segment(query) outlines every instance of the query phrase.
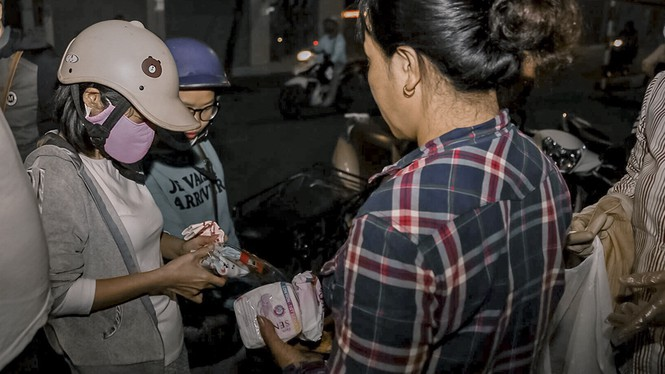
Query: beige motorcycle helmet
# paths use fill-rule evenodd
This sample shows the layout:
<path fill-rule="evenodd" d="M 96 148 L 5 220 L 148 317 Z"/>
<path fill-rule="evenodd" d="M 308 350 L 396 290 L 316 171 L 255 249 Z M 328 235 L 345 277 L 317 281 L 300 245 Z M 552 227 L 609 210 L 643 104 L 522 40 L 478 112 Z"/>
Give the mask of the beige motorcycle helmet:
<path fill-rule="evenodd" d="M 63 55 L 57 74 L 59 81 L 64 84 L 73 84 L 90 82 L 104 85 L 123 95 L 147 120 L 164 129 L 181 132 L 196 130 L 200 125 L 178 97 L 179 80 L 175 62 L 169 50 L 163 41 L 137 21 L 108 20 L 91 25 L 78 34 L 69 44 Z"/>

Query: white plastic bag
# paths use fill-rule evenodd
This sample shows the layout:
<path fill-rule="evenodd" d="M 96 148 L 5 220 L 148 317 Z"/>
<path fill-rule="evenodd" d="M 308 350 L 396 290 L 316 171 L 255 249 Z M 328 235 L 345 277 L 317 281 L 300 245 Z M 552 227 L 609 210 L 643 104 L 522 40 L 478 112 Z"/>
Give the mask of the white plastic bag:
<path fill-rule="evenodd" d="M 565 291 L 554 313 L 548 333 L 549 341 L 541 354 L 538 372 L 546 374 L 555 373 L 587 374 L 598 373 L 616 373 L 610 338 L 612 327 L 605 319 L 613 311 L 604 257 L 604 249 L 600 240 L 597 236 L 593 243 L 593 253 L 575 268 L 565 270 Z"/>

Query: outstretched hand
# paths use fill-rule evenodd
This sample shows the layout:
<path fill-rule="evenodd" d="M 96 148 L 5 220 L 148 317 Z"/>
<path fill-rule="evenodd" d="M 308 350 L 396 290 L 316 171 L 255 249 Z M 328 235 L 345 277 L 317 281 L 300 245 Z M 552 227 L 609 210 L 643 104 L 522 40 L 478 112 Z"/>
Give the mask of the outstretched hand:
<path fill-rule="evenodd" d="M 304 363 L 309 362 L 321 361 L 321 356 L 316 354 L 304 352 L 282 341 L 279 337 L 271 320 L 262 316 L 257 316 L 257 321 L 259 325 L 260 333 L 264 341 L 271 352 L 278 366 L 283 369 L 291 364 L 298 366 Z"/>
<path fill-rule="evenodd" d="M 641 302 L 637 304 L 629 302 L 619 304 L 613 313 L 608 316 L 608 322 L 615 326 L 611 339 L 614 344 L 619 345 L 629 340 L 636 334 L 650 327 L 665 325 L 665 271 L 655 272 L 637 273 L 622 277 L 620 280 L 623 285 L 633 288 L 654 288 L 655 290 L 649 302 Z"/>
<path fill-rule="evenodd" d="M 201 262 L 213 249 L 213 245 L 206 245 L 183 255 L 169 262 L 160 269 L 165 272 L 165 293 L 174 293 L 182 296 L 197 303 L 202 303 L 202 297 L 201 291 L 207 288 L 220 287 L 224 286 L 226 282 L 226 278 L 214 274 L 202 266 Z"/>

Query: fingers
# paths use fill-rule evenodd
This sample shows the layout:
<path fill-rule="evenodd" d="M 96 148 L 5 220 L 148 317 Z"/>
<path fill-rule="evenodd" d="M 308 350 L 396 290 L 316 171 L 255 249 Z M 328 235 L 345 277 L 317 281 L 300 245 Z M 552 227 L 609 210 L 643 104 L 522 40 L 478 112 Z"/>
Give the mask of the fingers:
<path fill-rule="evenodd" d="M 201 260 L 209 255 L 210 251 L 212 251 L 214 247 L 210 244 L 201 247 L 191 252 L 196 259 Z"/>
<path fill-rule="evenodd" d="M 585 247 L 588 246 L 588 243 L 592 242 L 596 235 L 592 232 L 588 231 L 570 231 L 567 237 L 568 247 L 570 248 L 574 245 L 585 243 Z"/>
<path fill-rule="evenodd" d="M 181 293 L 177 293 L 180 295 L 185 298 L 198 304 L 201 304 L 203 300 L 203 295 L 200 293 L 199 293 L 195 295 Z"/>
<path fill-rule="evenodd" d="M 573 220 L 570 226 L 570 230 L 568 236 L 568 240 L 569 244 L 575 244 L 591 242 L 598 232 L 606 226 L 610 226 L 613 221 L 613 217 L 608 223 L 608 217 L 606 213 L 600 212 L 592 218 L 592 220 L 585 225 L 584 221 L 580 219 Z"/>
<path fill-rule="evenodd" d="M 611 340 L 612 342 L 617 345 L 623 344 L 636 334 L 646 328 L 646 324 L 644 316 L 639 306 L 630 302 L 620 304 L 617 308 L 615 312 L 610 314 L 607 318 L 607 321 L 616 328 L 612 331 Z"/>
<path fill-rule="evenodd" d="M 257 320 L 262 338 L 273 355 L 278 366 L 283 369 L 293 363 L 302 361 L 302 354 L 296 349 L 281 340 L 277 334 L 274 326 L 270 320 L 262 316 L 257 316 Z"/>
<path fill-rule="evenodd" d="M 570 232 L 581 232 L 586 231 L 587 223 L 585 220 L 577 218 L 573 218 L 573 220 L 571 223 L 570 228 Z"/>
<path fill-rule="evenodd" d="M 219 276 L 213 273 L 206 269 L 204 269 L 207 275 L 206 279 L 212 286 L 223 287 L 227 281 L 226 277 Z M 207 245 L 200 248 L 194 252 L 191 253 L 197 261 L 199 266 L 204 267 L 200 264 L 202 260 L 208 256 L 213 247 L 212 245 Z"/>
<path fill-rule="evenodd" d="M 211 245 L 215 243 L 219 237 L 219 233 L 214 235 L 208 236 L 199 236 L 193 239 L 199 246 Z"/>
<path fill-rule="evenodd" d="M 211 277 L 209 280 L 209 282 L 212 286 L 221 287 L 225 286 L 226 282 L 227 282 L 227 278 L 213 274 L 209 272 Z"/>
<path fill-rule="evenodd" d="M 653 272 L 635 273 L 620 277 L 620 282 L 625 285 L 631 287 L 651 287 L 660 285 L 665 284 L 665 271 L 659 271 L 657 272 Z"/>
<path fill-rule="evenodd" d="M 257 316 L 257 321 L 259 325 L 260 333 L 264 341 L 268 347 L 272 349 L 272 346 L 277 342 L 282 343 L 281 339 L 278 336 L 272 323 L 272 321 L 265 317 L 261 316 Z"/>
<path fill-rule="evenodd" d="M 600 212 L 592 218 L 587 227 L 586 231 L 593 233 L 595 237 L 602 228 L 603 228 L 607 221 L 608 217 L 606 213 L 602 212 Z"/>

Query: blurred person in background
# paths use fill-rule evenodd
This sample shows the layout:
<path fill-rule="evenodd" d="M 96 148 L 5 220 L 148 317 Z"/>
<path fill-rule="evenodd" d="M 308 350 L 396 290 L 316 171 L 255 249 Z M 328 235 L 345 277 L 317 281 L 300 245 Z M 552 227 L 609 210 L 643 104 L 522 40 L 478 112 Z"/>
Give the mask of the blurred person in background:
<path fill-rule="evenodd" d="M 4 112 L 13 134 L 20 153 L 23 160 L 35 147 L 39 136 L 50 130 L 56 129 L 57 125 L 52 116 L 53 108 L 52 97 L 57 86 L 56 72 L 60 60 L 53 48 L 45 39 L 34 32 L 26 33 L 19 29 L 4 25 L 4 3 L 0 0 L 0 107 Z"/>
<path fill-rule="evenodd" d="M 329 106 L 333 104 L 336 97 L 336 93 L 340 83 L 341 74 L 347 62 L 346 41 L 339 29 L 339 23 L 337 18 L 329 17 L 323 20 L 323 34 L 318 40 L 318 45 L 313 49 L 317 52 L 326 54 L 329 58 L 333 66 L 333 75 L 330 81 L 328 91 L 322 106 Z"/>

